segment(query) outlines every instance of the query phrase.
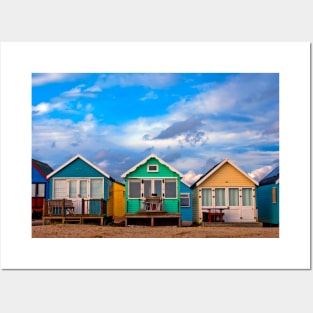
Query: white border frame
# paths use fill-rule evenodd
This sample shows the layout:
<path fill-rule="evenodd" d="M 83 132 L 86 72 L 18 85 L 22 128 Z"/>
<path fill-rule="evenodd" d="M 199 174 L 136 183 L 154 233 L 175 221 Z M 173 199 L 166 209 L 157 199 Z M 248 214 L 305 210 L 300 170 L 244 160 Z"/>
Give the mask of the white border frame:
<path fill-rule="evenodd" d="M 310 170 L 310 79 L 310 42 L 237 42 L 150 43 L 105 43 L 7 42 L 1 44 L 1 182 L 5 181 L 1 186 L 1 267 L 5 269 L 310 269 Z M 281 190 L 280 238 L 222 239 L 135 239 L 105 239 L 101 240 L 89 239 L 32 239 L 30 217 L 28 206 L 30 202 L 31 152 L 31 76 L 33 72 L 238 72 L 274 72 L 280 74 L 280 162 Z M 7 203 L 16 197 L 8 187 L 12 185 L 12 181 L 20 191 L 19 196 L 26 204 L 12 210 Z M 301 208 L 301 222 L 294 220 L 294 208 Z M 303 194 L 308 196 L 295 199 L 294 195 L 299 194 Z M 292 171 L 287 164 L 291 162 L 296 170 Z M 293 159 L 289 158 L 294 155 L 295 151 L 300 153 Z M 292 120 L 293 127 L 289 127 Z"/>

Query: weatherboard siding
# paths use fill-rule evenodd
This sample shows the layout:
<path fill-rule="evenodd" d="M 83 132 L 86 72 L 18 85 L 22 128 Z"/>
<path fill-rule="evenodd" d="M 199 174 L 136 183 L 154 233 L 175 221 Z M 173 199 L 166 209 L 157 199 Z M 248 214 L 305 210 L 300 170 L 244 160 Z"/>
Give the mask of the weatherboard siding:
<path fill-rule="evenodd" d="M 273 224 L 279 224 L 279 184 L 268 184 L 270 185 L 265 185 L 257 187 L 257 199 L 258 219 L 259 221 L 264 223 Z M 276 203 L 272 203 L 272 188 L 276 188 L 277 192 L 277 201 Z"/>
<path fill-rule="evenodd" d="M 199 188 L 197 188 L 192 190 L 192 221 L 195 223 L 200 223 L 202 220 L 202 218 L 200 218 L 201 207 L 198 205 L 202 202 L 199 202 Z"/>
<path fill-rule="evenodd" d="M 103 174 L 99 172 L 88 164 L 86 163 L 82 160 L 78 158 L 69 164 L 58 172 L 53 175 L 54 178 L 63 177 L 80 178 L 85 177 L 83 178 L 94 177 L 103 177 Z"/>
<path fill-rule="evenodd" d="M 138 167 L 135 171 L 128 174 L 126 178 L 166 178 L 174 178 L 179 177 L 178 174 L 172 171 L 166 166 L 161 163 L 156 159 L 154 158 L 150 158 L 145 164 L 138 166 Z M 147 167 L 149 165 L 154 165 L 154 164 L 158 165 L 158 172 L 148 172 Z"/>
<path fill-rule="evenodd" d="M 180 212 L 180 199 L 179 201 L 180 193 L 180 178 L 179 174 L 173 171 L 168 167 L 157 160 L 156 158 L 152 157 L 143 164 L 138 166 L 133 172 L 127 174 L 125 180 L 125 205 L 127 213 L 135 213 L 142 209 L 142 199 L 129 199 L 129 179 L 135 178 L 138 179 L 158 179 L 162 180 L 162 184 L 164 185 L 163 179 L 176 179 L 176 190 L 177 198 L 173 199 L 163 199 L 163 208 L 166 212 L 171 213 L 176 213 Z M 148 165 L 158 165 L 158 172 L 148 172 Z M 164 188 L 164 186 L 161 187 Z"/>
<path fill-rule="evenodd" d="M 111 183 L 108 178 L 88 164 L 82 160 L 78 158 L 56 173 L 50 177 L 50 197 L 52 198 L 54 194 L 53 189 L 54 184 L 54 180 L 59 179 L 93 179 L 91 178 L 99 179 L 99 178 L 103 179 L 103 195 L 104 200 L 108 200 L 108 193 L 109 187 Z"/>
<path fill-rule="evenodd" d="M 226 163 L 199 186 L 200 187 L 251 187 L 255 187 L 255 184 L 240 172 L 231 165 L 227 163 Z"/>
<path fill-rule="evenodd" d="M 109 189 L 109 194 L 108 209 L 110 213 L 114 216 L 121 217 L 125 215 L 125 200 L 124 202 L 125 187 L 124 185 L 116 182 L 113 182 L 110 188 Z"/>
<path fill-rule="evenodd" d="M 186 221 L 191 222 L 192 220 L 192 193 L 189 187 L 183 183 L 181 181 L 180 186 L 180 194 L 184 193 L 187 194 L 188 192 L 189 196 L 189 205 L 188 207 L 184 207 L 180 206 L 181 218 L 182 221 Z"/>

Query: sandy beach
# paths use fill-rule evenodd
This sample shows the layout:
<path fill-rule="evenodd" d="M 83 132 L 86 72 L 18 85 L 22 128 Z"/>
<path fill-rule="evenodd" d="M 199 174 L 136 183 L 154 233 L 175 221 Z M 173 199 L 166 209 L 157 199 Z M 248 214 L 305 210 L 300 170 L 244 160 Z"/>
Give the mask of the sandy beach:
<path fill-rule="evenodd" d="M 122 225 L 110 225 L 104 226 L 80 224 L 60 224 L 42 225 L 41 221 L 34 221 L 32 228 L 32 238 L 279 238 L 279 227 L 261 227 L 233 226 L 208 226 L 183 227 L 171 226 L 150 227 L 148 226 L 131 226 L 125 227 Z"/>

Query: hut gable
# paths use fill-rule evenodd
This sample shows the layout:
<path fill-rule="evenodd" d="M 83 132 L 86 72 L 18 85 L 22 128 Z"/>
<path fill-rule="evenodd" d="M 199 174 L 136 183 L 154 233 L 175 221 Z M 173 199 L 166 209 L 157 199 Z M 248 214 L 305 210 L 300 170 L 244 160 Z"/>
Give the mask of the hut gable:
<path fill-rule="evenodd" d="M 48 178 L 55 177 L 102 177 L 104 176 L 109 179 L 112 180 L 112 179 L 109 174 L 108 174 L 90 162 L 82 156 L 78 154 L 68 161 L 62 165 L 57 169 L 48 175 Z"/>
<path fill-rule="evenodd" d="M 228 159 L 223 159 L 225 160 L 217 164 L 195 182 L 191 187 L 191 189 L 198 187 L 211 187 L 232 186 L 257 186 L 258 182 L 254 180 L 237 166 L 232 162 Z"/>
<path fill-rule="evenodd" d="M 153 154 L 152 154 L 134 166 L 129 170 L 121 175 L 122 178 L 131 177 L 143 177 L 141 178 L 148 177 L 174 177 L 179 176 L 180 178 L 184 176 L 182 174 L 164 161 L 155 155 Z"/>

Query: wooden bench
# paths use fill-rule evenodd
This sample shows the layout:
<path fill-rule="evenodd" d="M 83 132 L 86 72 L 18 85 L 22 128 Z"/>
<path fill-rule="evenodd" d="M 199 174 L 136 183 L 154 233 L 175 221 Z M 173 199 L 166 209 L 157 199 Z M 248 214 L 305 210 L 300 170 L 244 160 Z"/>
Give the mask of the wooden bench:
<path fill-rule="evenodd" d="M 67 212 L 68 214 L 69 215 L 74 215 L 74 210 L 75 208 L 73 204 L 72 200 L 64 199 L 58 199 L 54 200 L 47 200 L 47 211 L 48 215 L 62 215 L 62 216 L 66 215 Z"/>

